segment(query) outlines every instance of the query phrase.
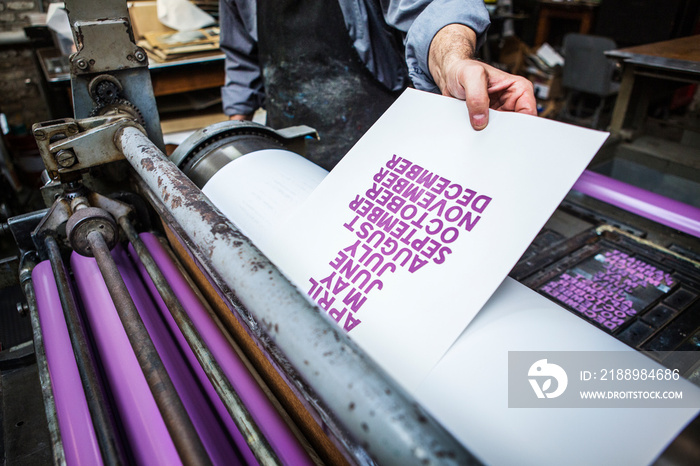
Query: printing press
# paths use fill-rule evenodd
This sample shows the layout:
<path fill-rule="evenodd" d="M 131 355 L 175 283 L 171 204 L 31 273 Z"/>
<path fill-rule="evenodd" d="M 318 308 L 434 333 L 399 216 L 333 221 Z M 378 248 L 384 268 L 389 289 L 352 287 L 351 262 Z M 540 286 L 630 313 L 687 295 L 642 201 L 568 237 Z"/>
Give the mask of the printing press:
<path fill-rule="evenodd" d="M 53 464 L 481 464 L 481 460 L 454 437 L 296 289 L 200 190 L 229 161 L 269 147 L 303 153 L 305 140 L 315 134 L 308 126 L 274 130 L 254 123 L 226 122 L 199 130 L 167 157 L 144 51 L 134 44 L 125 2 L 66 2 L 79 51 L 71 57 L 71 84 L 75 118 L 37 123 L 32 129 L 47 171 L 41 194 L 48 209 L 10 218 L 4 228 L 14 237 L 21 254 L 19 276 L 33 330 L 33 352 L 40 382 L 47 436 Z M 700 358 L 691 356 L 700 346 L 700 210 L 590 172 L 585 173 L 512 271 L 511 277 L 557 302 L 603 332 L 640 351 L 658 354 L 657 361 L 700 386 Z M 585 315 L 574 293 L 561 290 L 562 276 L 596 271 L 596 254 L 623 254 L 626 262 L 645 270 L 661 270 L 673 278 L 666 290 L 638 295 L 638 312 L 614 320 Z M 658 464 L 690 464 L 700 456 L 700 421 L 696 417 L 657 458 Z M 5 424 L 12 421 L 12 413 L 4 413 Z"/>

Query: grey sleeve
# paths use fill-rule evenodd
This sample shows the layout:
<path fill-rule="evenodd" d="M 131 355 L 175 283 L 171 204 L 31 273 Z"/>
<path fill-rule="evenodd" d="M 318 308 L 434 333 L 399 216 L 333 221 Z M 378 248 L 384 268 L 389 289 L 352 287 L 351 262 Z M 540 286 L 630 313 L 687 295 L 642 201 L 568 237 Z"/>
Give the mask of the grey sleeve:
<path fill-rule="evenodd" d="M 489 15 L 482 0 L 382 0 L 386 20 L 389 25 L 405 33 L 406 62 L 408 67 L 409 77 L 417 89 L 435 92 L 439 91 L 428 69 L 428 54 L 431 41 L 440 29 L 450 24 L 463 24 L 474 30 L 477 35 L 477 48 L 481 46 L 485 40 L 485 34 L 490 24 Z"/>
<path fill-rule="evenodd" d="M 225 55 L 225 84 L 221 90 L 223 110 L 226 115 L 243 114 L 252 114 L 259 108 L 263 106 L 265 97 L 257 50 L 257 31 L 256 4 L 255 0 L 220 0 L 220 46 Z"/>

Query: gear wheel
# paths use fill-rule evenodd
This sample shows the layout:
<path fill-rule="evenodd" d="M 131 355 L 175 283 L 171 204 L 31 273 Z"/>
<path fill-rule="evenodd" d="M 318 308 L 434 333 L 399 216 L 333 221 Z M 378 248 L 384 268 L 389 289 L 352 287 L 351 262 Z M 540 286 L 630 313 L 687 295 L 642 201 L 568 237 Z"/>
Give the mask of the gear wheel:
<path fill-rule="evenodd" d="M 91 97 L 100 106 L 113 103 L 116 100 L 121 97 L 121 93 L 123 89 L 121 83 L 113 76 L 107 74 L 103 74 L 96 77 L 89 82 L 88 89 Z"/>
<path fill-rule="evenodd" d="M 113 83 L 109 81 L 103 81 L 96 85 L 95 92 L 95 100 L 100 103 L 107 104 L 114 103 L 115 100 L 119 99 L 118 95 L 120 91 L 118 87 Z"/>
<path fill-rule="evenodd" d="M 143 126 L 146 124 L 143 116 L 139 109 L 128 100 L 122 98 L 118 98 L 110 103 L 104 104 L 94 108 L 90 115 L 91 117 L 108 115 L 125 114 L 134 118 L 139 124 Z"/>

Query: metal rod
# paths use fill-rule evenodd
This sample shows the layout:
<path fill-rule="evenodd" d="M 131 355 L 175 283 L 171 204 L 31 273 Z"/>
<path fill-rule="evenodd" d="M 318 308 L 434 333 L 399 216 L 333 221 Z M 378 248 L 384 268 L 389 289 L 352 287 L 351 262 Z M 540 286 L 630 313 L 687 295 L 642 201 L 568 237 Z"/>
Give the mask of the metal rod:
<path fill-rule="evenodd" d="M 142 370 L 172 438 L 175 446 L 184 464 L 189 465 L 207 465 L 211 463 L 204 447 L 168 375 L 120 274 L 103 237 L 99 231 L 93 231 L 87 234 L 87 239 L 114 304 Z"/>
<path fill-rule="evenodd" d="M 126 463 L 124 452 L 118 447 L 116 431 L 112 417 L 108 411 L 106 399 L 87 341 L 87 337 L 81 324 L 77 306 L 70 288 L 67 274 L 56 239 L 51 236 L 47 236 L 45 242 L 52 270 L 59 294 L 75 357 L 83 387 L 86 393 L 86 398 L 102 455 L 104 465 L 114 466 Z"/>
<path fill-rule="evenodd" d="M 31 273 L 37 261 L 31 259 L 27 259 L 28 255 L 24 255 L 20 272 L 20 280 L 28 305 L 33 335 L 34 349 L 36 357 L 38 374 L 40 382 L 50 438 L 53 457 L 53 464 L 57 466 L 64 466 L 66 462 L 65 453 L 61 437 L 52 385 L 49 373 L 43 338 L 39 322 L 38 311 L 34 288 L 31 278 Z"/>
<path fill-rule="evenodd" d="M 155 261 L 128 218 L 122 217 L 117 220 L 125 232 L 129 241 L 133 246 L 139 258 L 143 264 L 162 298 L 195 355 L 238 428 L 245 437 L 251 450 L 261 465 L 277 465 L 281 463 L 249 413 L 226 376 L 208 348 L 161 271 Z"/>
<path fill-rule="evenodd" d="M 136 463 L 158 466 L 168 466 L 182 464 L 180 457 L 143 373 L 121 321 L 98 266 L 94 258 L 71 253 L 70 265 L 80 297 L 87 327 L 92 333 L 105 377 L 113 396 L 115 409 L 119 412 L 125 438 L 129 443 L 131 455 Z"/>
<path fill-rule="evenodd" d="M 226 296 L 235 306 L 241 320 L 267 348 L 279 367 L 283 366 L 299 392 L 303 394 L 309 406 L 316 406 L 324 422 L 342 439 L 346 429 L 378 463 L 385 464 L 479 464 L 478 460 L 441 426 L 346 335 L 328 321 L 230 221 L 209 200 L 142 132 L 132 127 L 125 127 L 117 134 L 115 142 L 135 170 L 195 245 L 193 252 L 211 277 L 220 277 L 222 285 L 236 293 Z"/>

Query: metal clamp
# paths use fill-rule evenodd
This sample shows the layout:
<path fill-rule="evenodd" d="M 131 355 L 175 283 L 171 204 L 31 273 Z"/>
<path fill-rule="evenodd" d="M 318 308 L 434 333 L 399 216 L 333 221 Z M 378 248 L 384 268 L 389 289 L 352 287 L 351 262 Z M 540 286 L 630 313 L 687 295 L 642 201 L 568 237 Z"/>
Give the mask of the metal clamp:
<path fill-rule="evenodd" d="M 46 169 L 51 179 L 61 178 L 61 181 L 70 181 L 76 179 L 76 174 L 91 167 L 124 159 L 123 154 L 115 147 L 114 138 L 118 130 L 126 126 L 135 126 L 143 131 L 134 118 L 123 115 L 108 115 L 77 120 L 70 118 L 33 124 L 32 130 L 41 154 Z"/>
<path fill-rule="evenodd" d="M 80 184 L 73 184 L 66 187 L 64 194 L 55 201 L 51 208 L 32 233 L 35 245 L 42 254 L 46 253 L 44 242 L 46 237 L 51 236 L 55 238 L 66 237 L 72 248 L 82 256 L 93 257 L 87 239 L 90 232 L 95 231 L 102 233 L 110 249 L 119 241 L 119 231 L 114 219 L 128 216 L 133 210 L 128 204 L 109 198 L 93 191 L 89 191 Z"/>

